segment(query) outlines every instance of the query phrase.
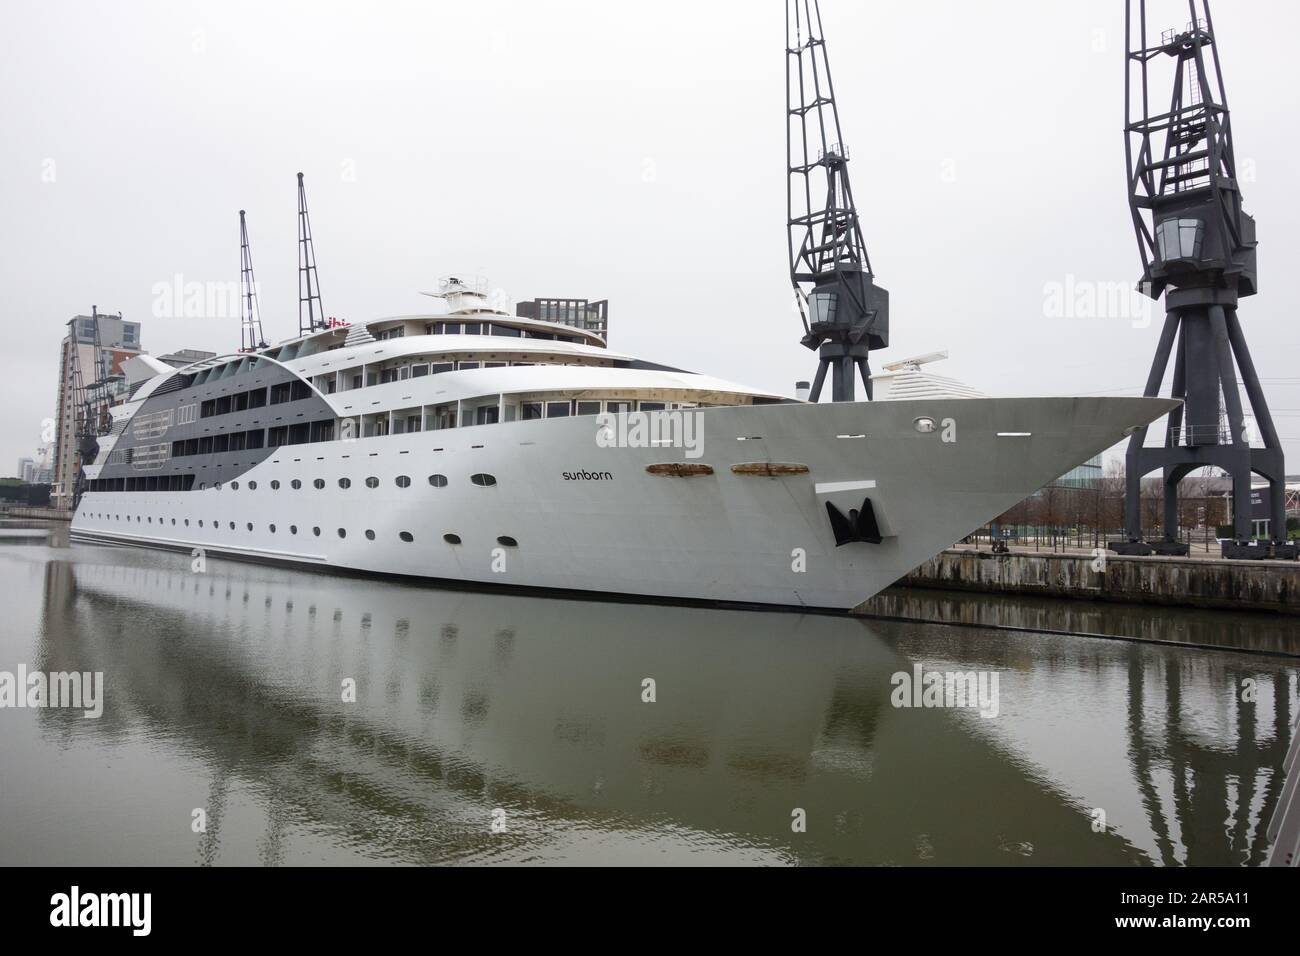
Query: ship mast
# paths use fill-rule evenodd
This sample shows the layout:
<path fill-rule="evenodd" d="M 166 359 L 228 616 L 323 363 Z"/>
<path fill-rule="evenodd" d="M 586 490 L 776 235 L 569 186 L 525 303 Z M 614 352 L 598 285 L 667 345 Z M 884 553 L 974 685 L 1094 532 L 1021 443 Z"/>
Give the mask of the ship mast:
<path fill-rule="evenodd" d="M 268 347 L 264 338 L 257 297 L 256 286 L 244 210 L 239 210 L 241 255 L 241 352 L 251 352 Z"/>
<path fill-rule="evenodd" d="M 77 465 L 73 490 L 73 511 L 77 508 L 85 487 L 84 467 L 96 461 L 100 450 L 98 438 L 108 433 L 111 422 L 110 408 L 111 404 L 109 364 L 102 346 L 97 306 L 92 305 L 91 315 L 93 334 L 92 342 L 94 377 L 88 384 L 80 360 L 80 346 L 76 317 L 68 322 L 68 344 L 71 351 L 69 358 L 73 409 L 72 414 L 76 448 Z"/>
<path fill-rule="evenodd" d="M 303 335 L 327 327 L 321 301 L 310 221 L 306 202 L 303 172 L 297 174 L 298 186 L 299 264 L 299 334 Z"/>

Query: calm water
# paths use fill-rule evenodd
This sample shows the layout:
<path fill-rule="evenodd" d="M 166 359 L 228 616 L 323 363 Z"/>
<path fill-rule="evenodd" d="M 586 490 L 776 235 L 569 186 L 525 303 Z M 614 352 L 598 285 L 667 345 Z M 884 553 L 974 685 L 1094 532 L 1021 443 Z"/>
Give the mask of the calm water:
<path fill-rule="evenodd" d="M 185 556 L 51 543 L 0 534 L 0 670 L 104 671 L 107 703 L 99 720 L 63 709 L 0 709 L 0 864 L 734 863 L 739 864 L 1237 864 L 1261 862 L 1290 724 L 1300 705 L 1296 658 L 1036 634 L 819 616 L 637 606 L 452 592 L 211 560 L 196 574 Z M 973 709 L 894 708 L 891 675 L 925 669 L 997 673 L 999 714 L 986 719 Z M 1232 616 L 1222 626 L 1249 647 L 1255 628 L 1278 628 L 1277 620 Z M 1239 703 L 1243 679 L 1254 680 L 1258 701 Z M 954 613 L 949 596 L 935 599 L 930 616 Z M 206 833 L 192 832 L 194 809 L 206 812 Z M 655 702 L 642 702 L 643 679 L 655 680 Z M 346 679 L 356 680 L 356 702 L 342 700 Z M 807 832 L 792 832 L 793 814 L 802 810 Z M 1158 612 L 1141 626 L 1158 632 Z M 1093 832 L 1098 808 L 1107 827 Z"/>

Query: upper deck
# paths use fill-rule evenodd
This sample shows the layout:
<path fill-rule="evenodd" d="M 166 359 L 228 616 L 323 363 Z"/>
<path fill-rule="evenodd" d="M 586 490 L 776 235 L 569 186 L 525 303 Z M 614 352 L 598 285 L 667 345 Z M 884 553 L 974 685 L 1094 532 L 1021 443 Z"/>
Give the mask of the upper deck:
<path fill-rule="evenodd" d="M 175 370 L 161 369 L 135 386 L 128 401 L 114 409 L 112 434 L 101 438 L 102 456 L 85 470 L 94 487 L 191 488 L 236 472 L 282 445 L 294 445 L 583 415 L 769 403 L 789 400 L 777 394 L 709 376 L 640 360 L 609 349 L 595 332 L 504 313 L 488 307 L 485 298 L 457 290 L 458 310 L 449 313 L 390 317 L 358 326 L 341 325 L 318 330 L 257 351 L 212 357 Z"/>

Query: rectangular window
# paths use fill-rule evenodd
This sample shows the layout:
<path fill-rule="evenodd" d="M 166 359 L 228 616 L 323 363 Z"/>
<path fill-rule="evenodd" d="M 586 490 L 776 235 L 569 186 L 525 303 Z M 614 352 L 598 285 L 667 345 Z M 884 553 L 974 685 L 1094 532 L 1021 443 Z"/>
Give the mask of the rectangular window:
<path fill-rule="evenodd" d="M 461 331 L 461 327 L 460 323 L 453 323 L 449 322 L 444 324 L 446 334 L 459 334 Z"/>
<path fill-rule="evenodd" d="M 238 412 L 247 410 L 248 406 L 249 396 L 248 392 L 240 392 L 234 396 L 233 410 Z"/>
<path fill-rule="evenodd" d="M 571 406 L 571 402 L 567 401 L 552 401 L 546 403 L 546 408 L 547 418 L 566 417 L 570 416 Z"/>
<path fill-rule="evenodd" d="M 430 366 L 427 364 L 420 364 L 411 366 L 411 378 L 428 376 Z"/>
<path fill-rule="evenodd" d="M 353 375 L 351 382 L 351 389 L 358 389 L 362 387 L 362 375 Z"/>
<path fill-rule="evenodd" d="M 397 369 L 383 369 L 380 374 L 380 384 L 390 383 L 397 380 Z"/>
<path fill-rule="evenodd" d="M 476 361 L 458 361 L 456 364 L 458 370 L 469 369 L 476 369 L 480 367 L 480 363 Z"/>
<path fill-rule="evenodd" d="M 324 442 L 333 440 L 334 430 L 334 422 L 331 418 L 330 420 L 319 420 L 311 424 L 311 442 Z"/>
<path fill-rule="evenodd" d="M 296 401 L 308 398 L 311 394 L 311 389 L 307 382 L 300 380 L 295 380 L 290 383 L 291 387 L 290 396 L 290 401 Z"/>
<path fill-rule="evenodd" d="M 264 387 L 248 392 L 248 409 L 255 409 L 267 406 L 267 391 Z"/>
<path fill-rule="evenodd" d="M 258 449 L 264 447 L 264 431 L 261 429 L 246 431 L 246 449 Z"/>
<path fill-rule="evenodd" d="M 270 404 L 274 405 L 288 402 L 290 400 L 291 388 L 291 383 L 286 382 L 273 385 L 270 390 Z"/>
<path fill-rule="evenodd" d="M 600 413 L 601 405 L 601 401 L 578 401 L 576 404 L 576 414 L 580 416 L 583 415 L 595 415 Z"/>
<path fill-rule="evenodd" d="M 492 334 L 498 336 L 517 337 L 521 337 L 521 330 L 515 327 L 511 327 L 494 324 L 492 326 Z"/>
<path fill-rule="evenodd" d="M 295 423 L 289 427 L 288 440 L 288 444 L 293 445 L 308 443 L 310 436 L 310 424 L 305 423 Z"/>
<path fill-rule="evenodd" d="M 220 415 L 229 414 L 232 410 L 232 396 L 227 395 L 216 399 L 216 409 L 215 414 Z"/>
<path fill-rule="evenodd" d="M 236 432 L 229 435 L 229 451 L 239 451 L 245 449 L 246 437 L 244 432 Z"/>
<path fill-rule="evenodd" d="M 606 403 L 606 410 L 611 413 L 622 413 L 631 411 L 633 404 L 629 401 L 610 401 Z"/>
<path fill-rule="evenodd" d="M 210 417 L 216 414 L 216 402 L 213 398 L 202 402 L 201 409 L 201 417 L 205 418 Z"/>
<path fill-rule="evenodd" d="M 205 436 L 198 439 L 198 454 L 211 454 L 213 451 L 213 436 Z"/>
<path fill-rule="evenodd" d="M 431 363 L 429 367 L 431 374 L 436 374 L 451 371 L 454 369 L 454 364 L 450 362 L 445 362 L 443 363 Z"/>
<path fill-rule="evenodd" d="M 489 406 L 480 406 L 476 411 L 476 420 L 478 425 L 491 424 L 499 422 L 499 408 L 495 405 Z"/>
<path fill-rule="evenodd" d="M 643 401 L 639 403 L 639 410 L 644 411 L 660 411 L 664 410 L 664 403 L 660 402 L 647 402 Z"/>
<path fill-rule="evenodd" d="M 274 448 L 287 444 L 288 434 L 288 426 L 277 426 L 268 429 L 268 446 Z"/>
<path fill-rule="evenodd" d="M 227 434 L 213 436 L 213 453 L 223 453 L 229 451 L 230 436 Z"/>
<path fill-rule="evenodd" d="M 474 322 L 463 323 L 463 333 L 469 335 L 476 335 L 480 334 L 480 323 Z"/>
<path fill-rule="evenodd" d="M 541 402 L 525 402 L 520 405 L 522 420 L 530 420 L 543 418 L 543 406 Z"/>
<path fill-rule="evenodd" d="M 507 367 L 508 363 L 504 362 L 484 362 L 483 365 L 484 368 L 494 368 Z"/>

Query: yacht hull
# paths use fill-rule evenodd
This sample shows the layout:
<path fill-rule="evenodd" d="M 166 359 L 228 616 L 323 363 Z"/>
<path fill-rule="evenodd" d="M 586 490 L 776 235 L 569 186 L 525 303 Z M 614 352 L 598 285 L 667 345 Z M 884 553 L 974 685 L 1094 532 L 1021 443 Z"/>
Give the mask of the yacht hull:
<path fill-rule="evenodd" d="M 71 526 L 76 540 L 183 549 L 206 554 L 484 586 L 629 596 L 649 599 L 843 610 L 853 607 L 1070 469 L 1177 406 L 1171 400 L 1136 398 L 1009 398 L 713 407 L 673 413 L 693 417 L 686 430 L 654 443 L 616 419 L 612 428 L 593 417 L 546 419 L 282 447 L 223 487 L 193 491 L 91 492 L 84 495 Z M 838 543 L 828 505 L 849 519 L 869 501 L 879 539 Z"/>

